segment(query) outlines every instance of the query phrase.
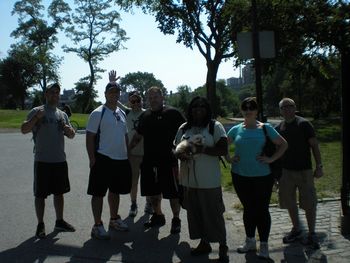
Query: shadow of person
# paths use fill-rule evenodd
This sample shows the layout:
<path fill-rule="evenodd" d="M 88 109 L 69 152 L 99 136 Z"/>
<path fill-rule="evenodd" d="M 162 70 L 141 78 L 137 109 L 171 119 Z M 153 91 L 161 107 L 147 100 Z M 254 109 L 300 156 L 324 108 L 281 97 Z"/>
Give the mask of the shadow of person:
<path fill-rule="evenodd" d="M 143 224 L 148 220 L 149 215 L 144 215 L 134 222 L 134 218 L 128 218 L 124 221 L 128 223 L 130 231 L 122 232 L 109 229 L 109 232 L 111 236 L 111 240 L 103 240 L 89 239 L 84 243 L 82 248 L 78 249 L 71 257 L 69 262 L 77 263 L 86 262 L 88 259 L 100 262 L 108 262 L 112 261 L 121 262 L 134 262 L 132 263 L 143 262 L 162 263 L 173 262 L 172 257 L 173 259 L 174 252 L 177 248 L 179 240 L 179 235 L 173 235 L 163 236 L 159 234 L 159 228 L 146 229 Z"/>
<path fill-rule="evenodd" d="M 177 263 L 210 263 L 219 262 L 217 258 L 216 259 L 210 258 L 209 257 L 210 254 L 207 254 L 199 256 L 193 256 L 190 254 L 191 248 L 188 242 L 181 242 L 177 247 L 175 251 L 176 254 L 180 260 L 181 261 L 174 261 Z"/>
<path fill-rule="evenodd" d="M 0 262 L 44 262 L 51 253 L 51 252 L 56 245 L 55 243 L 60 239 L 56 238 L 57 232 L 52 232 L 45 237 L 47 238 L 39 239 L 35 238 L 37 237 L 32 237 L 23 242 L 16 247 L 0 252 Z"/>

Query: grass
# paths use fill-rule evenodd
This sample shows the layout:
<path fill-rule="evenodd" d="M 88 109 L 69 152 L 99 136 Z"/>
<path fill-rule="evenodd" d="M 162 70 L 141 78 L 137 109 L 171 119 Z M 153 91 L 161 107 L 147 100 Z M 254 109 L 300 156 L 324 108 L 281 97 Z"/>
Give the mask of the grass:
<path fill-rule="evenodd" d="M 29 111 L 15 110 L 0 110 L 0 128 L 9 129 L 16 129 L 16 128 L 20 129 L 20 127 L 23 122 L 26 118 L 27 115 Z M 78 124 L 80 128 L 85 128 L 88 120 L 89 115 L 87 114 L 83 114 L 73 113 L 73 114 L 70 119 L 76 121 Z"/>
<path fill-rule="evenodd" d="M 331 119 L 329 120 L 320 120 L 312 122 L 316 130 L 317 136 L 320 143 L 320 147 L 324 168 L 324 176 L 321 178 L 316 180 L 317 193 L 319 198 L 335 197 L 339 197 L 340 193 L 342 174 L 341 132 L 340 119 Z M 19 129 L 22 123 L 26 118 L 28 111 L 12 110 L 0 110 L 0 128 L 10 129 L 17 128 Z M 222 166 L 222 184 L 225 190 L 234 192 L 232 184 L 230 170 L 230 165 L 226 164 L 226 168 Z M 78 122 L 80 128 L 85 128 L 88 120 L 88 114 L 81 114 L 73 113 L 70 119 Z M 275 192 L 273 194 L 271 201 L 272 203 L 276 203 L 278 199 Z M 223 118 L 219 120 L 223 123 L 227 123 L 229 120 Z M 229 151 L 233 151 L 233 145 Z"/>

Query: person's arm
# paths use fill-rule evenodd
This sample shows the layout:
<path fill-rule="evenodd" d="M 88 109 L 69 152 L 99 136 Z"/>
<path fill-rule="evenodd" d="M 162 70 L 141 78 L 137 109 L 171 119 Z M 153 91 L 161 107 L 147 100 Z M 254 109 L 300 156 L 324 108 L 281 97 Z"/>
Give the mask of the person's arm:
<path fill-rule="evenodd" d="M 137 132 L 136 131 L 133 137 L 130 142 L 129 147 L 129 151 L 131 151 L 141 140 L 143 136 Z"/>
<path fill-rule="evenodd" d="M 95 153 L 96 146 L 95 145 L 96 134 L 91 132 L 86 131 L 86 147 L 89 159 L 89 167 L 91 168 L 95 163 L 96 158 Z"/>
<path fill-rule="evenodd" d="M 316 167 L 314 171 L 314 177 L 319 178 L 323 176 L 323 168 L 319 146 L 318 139 L 317 141 L 316 137 L 310 137 L 308 141 L 310 146 L 312 150 L 313 156 L 315 161 Z"/>
<path fill-rule="evenodd" d="M 28 120 L 24 121 L 22 125 L 21 126 L 21 132 L 24 134 L 31 132 L 35 125 L 42 119 L 45 114 L 44 109 L 40 109 Z"/>
<path fill-rule="evenodd" d="M 278 137 L 271 141 L 277 146 L 277 148 L 274 154 L 269 158 L 271 160 L 267 163 L 271 163 L 275 161 L 281 157 L 287 149 L 288 148 L 288 144 L 286 140 L 280 135 L 278 135 Z"/>
<path fill-rule="evenodd" d="M 201 151 L 201 153 L 213 156 L 226 156 L 228 153 L 228 141 L 226 137 L 221 137 L 214 146 L 210 147 L 206 146 L 201 147 L 200 153 Z"/>

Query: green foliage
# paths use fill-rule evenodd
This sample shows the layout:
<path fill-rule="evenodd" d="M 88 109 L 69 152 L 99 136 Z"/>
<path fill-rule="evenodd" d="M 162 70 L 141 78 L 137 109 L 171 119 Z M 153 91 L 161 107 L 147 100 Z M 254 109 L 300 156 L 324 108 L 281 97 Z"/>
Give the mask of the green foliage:
<path fill-rule="evenodd" d="M 74 109 L 71 109 L 75 112 L 82 113 L 89 113 L 93 111 L 98 105 L 98 104 L 95 100 L 96 96 L 97 98 L 97 93 L 98 92 L 93 89 L 92 90 L 87 82 L 88 81 L 81 80 L 80 82 L 76 83 L 75 84 L 76 95 L 75 96 L 75 102 L 72 108 Z"/>
<path fill-rule="evenodd" d="M 136 72 L 134 73 L 130 73 L 126 74 L 122 79 L 121 77 L 120 82 L 119 82 L 121 86 L 123 91 L 127 91 L 127 92 L 131 91 L 136 90 L 139 92 L 145 102 L 146 91 L 153 86 L 157 86 L 161 88 L 165 96 L 167 93 L 166 89 L 161 81 L 161 80 L 155 78 L 154 74 L 153 73 L 143 72 Z"/>

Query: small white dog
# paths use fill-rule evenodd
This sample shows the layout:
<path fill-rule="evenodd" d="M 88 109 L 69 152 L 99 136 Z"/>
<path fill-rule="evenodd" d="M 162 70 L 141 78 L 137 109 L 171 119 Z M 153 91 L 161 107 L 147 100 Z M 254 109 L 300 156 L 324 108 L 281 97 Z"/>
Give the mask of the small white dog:
<path fill-rule="evenodd" d="M 197 135 L 193 135 L 188 138 L 186 138 L 179 143 L 176 147 L 175 151 L 175 155 L 181 157 L 181 159 L 191 159 L 194 157 L 195 157 L 197 151 L 197 146 L 202 146 L 204 143 L 204 136 L 200 134 L 195 134 Z"/>

